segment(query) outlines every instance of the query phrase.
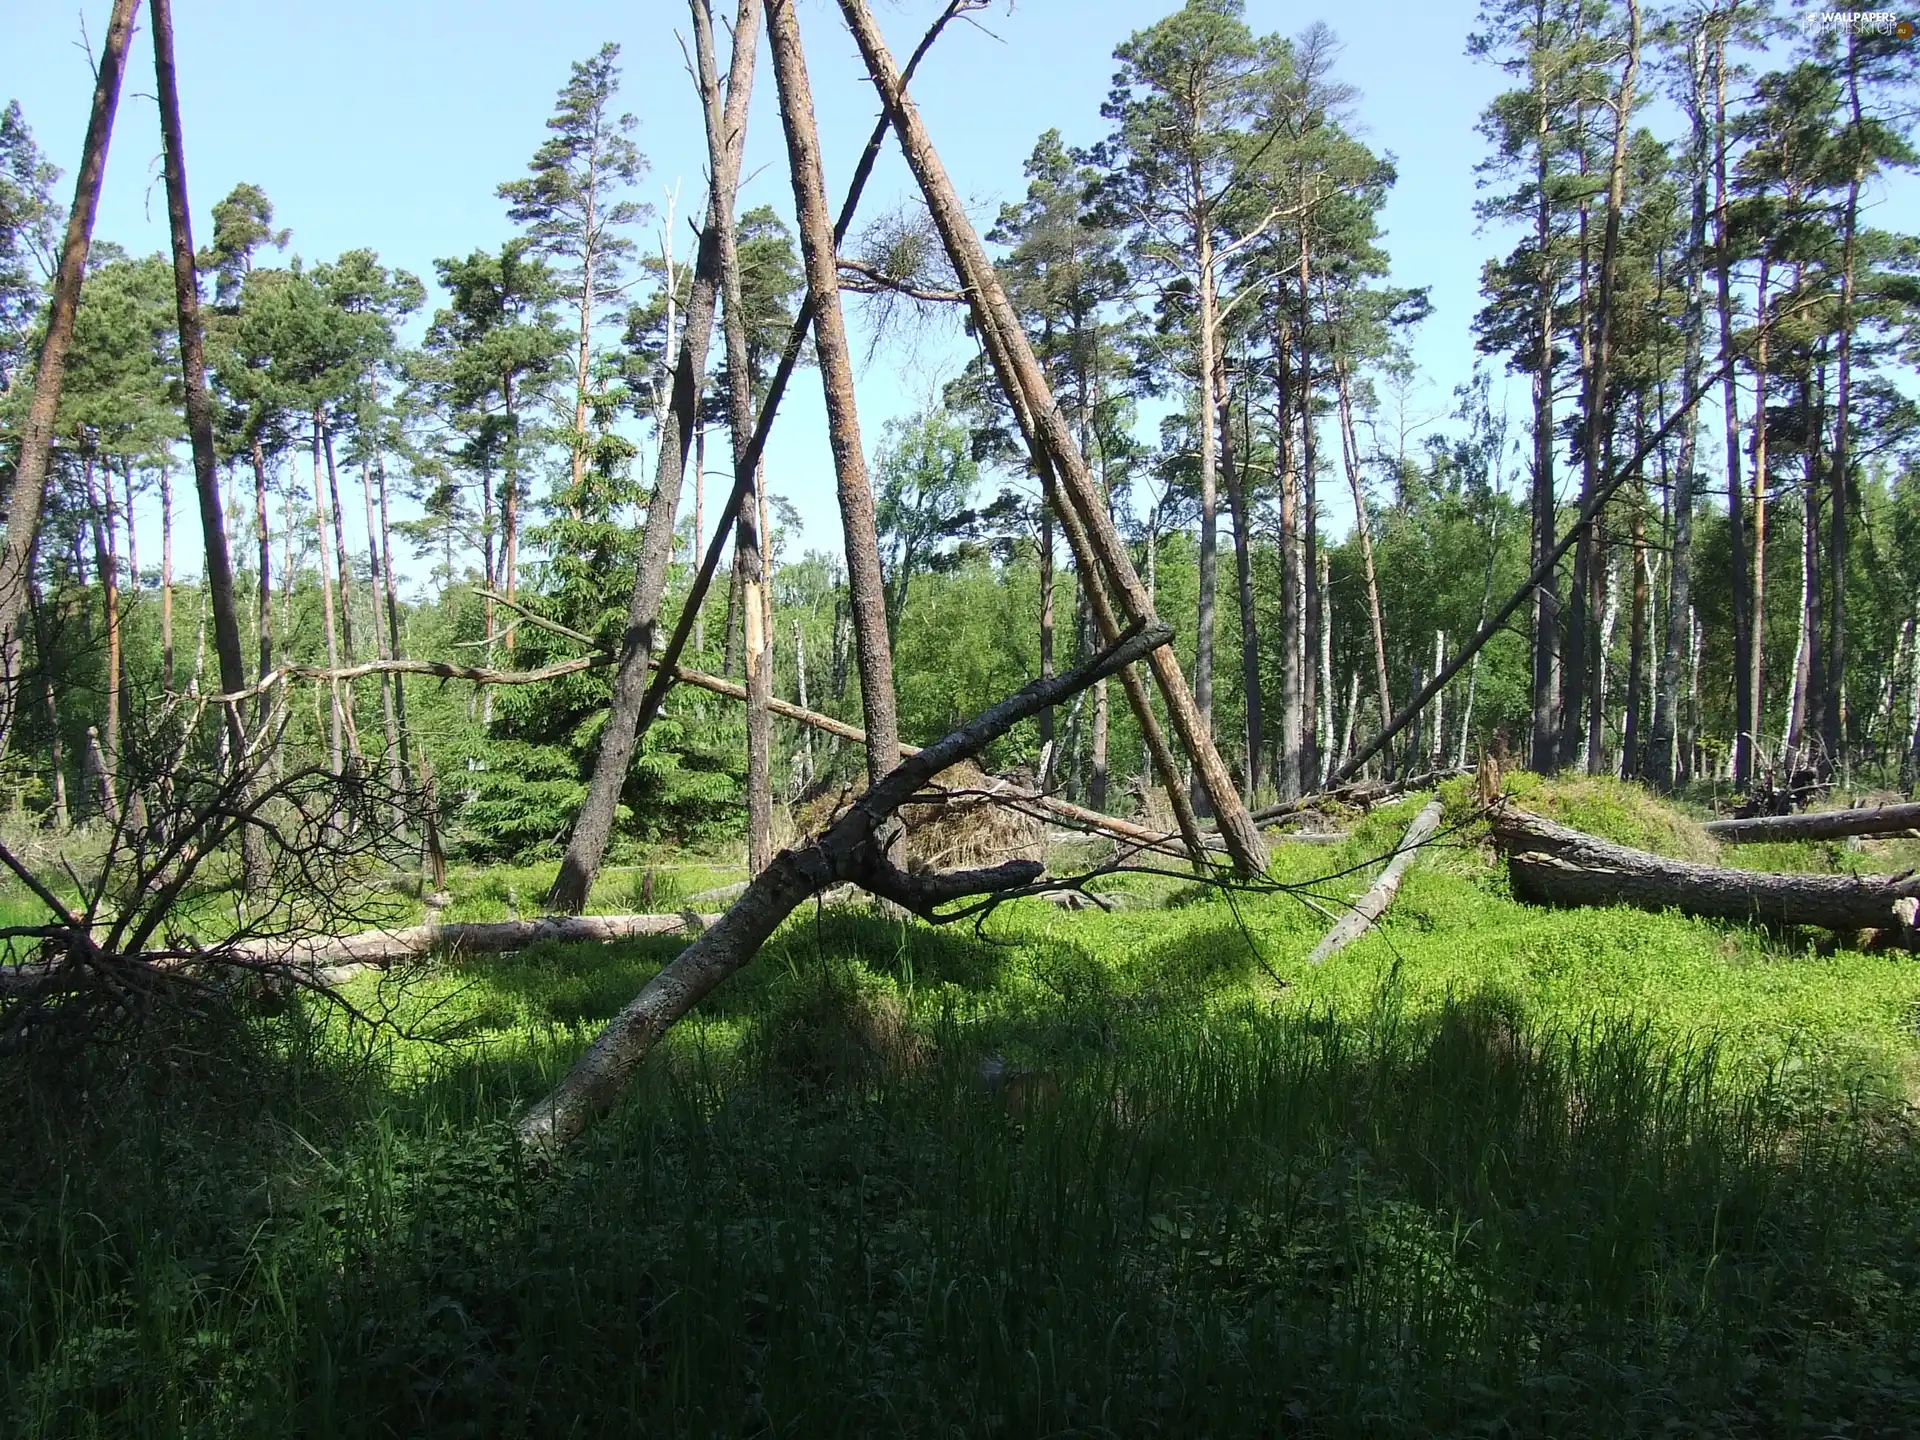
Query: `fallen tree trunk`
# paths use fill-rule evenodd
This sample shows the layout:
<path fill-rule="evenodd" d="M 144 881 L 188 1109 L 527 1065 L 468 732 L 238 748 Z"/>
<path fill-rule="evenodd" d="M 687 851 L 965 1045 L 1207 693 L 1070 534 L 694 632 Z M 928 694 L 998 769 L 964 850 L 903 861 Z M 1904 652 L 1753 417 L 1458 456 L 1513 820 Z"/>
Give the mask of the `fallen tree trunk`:
<path fill-rule="evenodd" d="M 1875 807 L 1712 821 L 1701 827 L 1721 843 L 1736 844 L 1829 840 L 1860 836 L 1892 836 L 1920 830 L 1920 802 Z"/>
<path fill-rule="evenodd" d="M 1393 902 L 1406 872 L 1421 847 L 1429 841 L 1439 826 L 1443 811 L 1442 803 L 1436 799 L 1424 806 L 1417 814 L 1379 877 L 1348 914 L 1339 920 L 1309 955 L 1308 963 L 1318 965 L 1345 948 L 1366 933 Z"/>
<path fill-rule="evenodd" d="M 367 968 L 379 968 L 441 950 L 462 954 L 500 954 L 522 950 L 545 941 L 564 943 L 603 943 L 703 929 L 719 918 L 716 914 L 680 913 L 543 917 L 493 922 L 431 923 L 396 929 L 376 929 L 342 937 L 316 937 L 285 944 L 256 943 L 201 955 L 166 954 L 148 961 L 156 968 L 177 970 L 226 964 L 252 968 L 292 969 L 322 984 L 336 984 Z M 47 985 L 66 964 L 61 959 L 0 967 L 0 997 L 26 993 Z"/>
<path fill-rule="evenodd" d="M 600 1033 L 559 1085 L 525 1114 L 517 1129 L 522 1142 L 537 1151 L 552 1152 L 572 1140 L 623 1095 L 639 1065 L 666 1031 L 720 984 L 750 963 L 773 932 L 805 900 L 837 883 L 852 882 L 927 919 L 938 919 L 937 906 L 964 897 L 1019 889 L 1040 879 L 1045 868 L 1033 861 L 1014 861 L 984 870 L 913 876 L 899 870 L 887 858 L 884 839 L 897 810 L 943 770 L 974 755 L 1028 717 L 1061 702 L 1172 640 L 1169 626 L 1137 626 L 1090 661 L 1062 675 L 1035 681 L 936 743 L 900 763 L 851 805 L 846 814 L 804 845 L 783 850 L 719 919 L 647 984 Z"/>
<path fill-rule="evenodd" d="M 1470 768 L 1452 767 L 1431 771 L 1396 782 L 1363 782 L 1331 788 L 1293 800 L 1277 803 L 1254 811 L 1252 817 L 1257 824 L 1266 825 L 1331 804 L 1335 804 L 1366 810 L 1387 801 L 1434 788 L 1444 781 L 1473 773 Z"/>
<path fill-rule="evenodd" d="M 1757 923 L 1821 927 L 1846 933 L 1865 929 L 1911 931 L 1920 910 L 1920 876 L 1873 877 L 1779 874 L 1722 868 L 1668 858 L 1623 846 L 1561 825 L 1525 810 L 1507 806 L 1492 815 L 1493 840 L 1506 854 L 1516 897 L 1536 903 L 1564 906 L 1628 905 L 1651 911 L 1677 910 L 1689 915 Z"/>

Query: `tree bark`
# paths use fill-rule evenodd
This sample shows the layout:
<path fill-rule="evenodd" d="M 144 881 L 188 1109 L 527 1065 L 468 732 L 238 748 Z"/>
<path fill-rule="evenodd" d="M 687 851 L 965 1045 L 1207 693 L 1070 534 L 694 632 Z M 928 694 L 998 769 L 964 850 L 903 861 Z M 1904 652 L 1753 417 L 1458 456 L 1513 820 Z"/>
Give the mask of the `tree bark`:
<path fill-rule="evenodd" d="M 1759 617 L 1750 610 L 1747 587 L 1747 543 L 1745 530 L 1737 373 L 1730 361 L 1734 351 L 1731 287 L 1733 261 L 1729 228 L 1729 190 L 1727 172 L 1729 137 L 1726 103 L 1726 35 L 1723 27 L 1714 34 L 1712 43 L 1715 92 L 1714 149 L 1715 196 L 1714 213 L 1714 248 L 1722 374 L 1729 523 L 1730 587 L 1732 594 L 1732 643 L 1735 659 L 1735 731 L 1732 760 L 1732 783 L 1736 792 L 1748 788 L 1754 775 L 1756 716 L 1753 709 L 1753 689 L 1751 635 L 1759 626 Z"/>
<path fill-rule="evenodd" d="M 930 918 L 936 905 L 950 900 L 1029 884 L 1045 872 L 1034 862 L 1015 862 L 990 870 L 909 878 L 886 855 L 898 808 L 940 772 L 973 755 L 1043 707 L 1056 704 L 1172 637 L 1164 625 L 1135 630 L 1097 657 L 1050 682 L 1037 681 L 890 771 L 855 801 L 846 814 L 804 847 L 782 851 L 720 919 L 653 979 L 602 1031 L 559 1085 L 520 1120 L 518 1136 L 532 1150 L 551 1153 L 569 1142 L 622 1097 L 639 1065 L 666 1030 L 727 979 L 750 963 L 773 932 L 804 900 L 837 882 L 852 881 Z M 769 33 L 788 27 L 791 0 L 772 0 Z"/>
<path fill-rule="evenodd" d="M 1394 900 L 1408 868 L 1437 829 L 1443 813 L 1442 803 L 1436 799 L 1423 806 L 1411 823 L 1380 876 L 1348 913 L 1341 918 L 1308 956 L 1308 963 L 1317 965 L 1347 947 L 1369 930 Z"/>
<path fill-rule="evenodd" d="M 1221 366 L 1220 401 L 1215 410 L 1220 430 L 1220 471 L 1225 483 L 1234 536 L 1236 589 L 1241 633 L 1241 660 L 1244 707 L 1246 759 L 1244 775 L 1246 800 L 1250 806 L 1262 772 L 1263 732 L 1259 632 L 1254 595 L 1249 508 L 1246 502 L 1245 481 L 1237 465 L 1232 430 L 1232 391 Z"/>
<path fill-rule="evenodd" d="M 1705 822 L 1702 829 L 1724 844 L 1736 844 L 1833 840 L 1857 836 L 1891 836 L 1920 830 L 1920 803 L 1872 807 Z"/>
<path fill-rule="evenodd" d="M 1624 200 L 1628 137 L 1641 48 L 1641 14 L 1638 0 L 1625 0 L 1629 30 L 1621 81 L 1612 103 L 1614 125 L 1597 292 L 1589 324 L 1592 338 L 1591 364 L 1583 367 L 1582 416 L 1582 502 L 1602 484 L 1602 461 L 1607 452 L 1612 419 L 1609 389 L 1612 376 L 1614 304 Z M 1594 647 L 1592 594 L 1598 585 L 1601 564 L 1598 527 L 1588 527 L 1577 546 L 1563 653 L 1562 763 L 1573 761 L 1584 739 L 1588 774 L 1600 773 L 1599 738 L 1589 718 L 1604 709 L 1604 695 L 1587 693 L 1604 661 Z"/>
<path fill-rule="evenodd" d="M 172 552 L 172 497 L 170 460 L 165 460 L 160 469 L 162 540 L 160 590 L 161 601 L 162 690 L 169 696 L 174 692 L 175 676 L 174 611 Z"/>
<path fill-rule="evenodd" d="M 9 500 L 4 540 L 0 542 L 0 645 L 17 654 L 19 622 L 28 602 L 29 582 L 58 411 L 95 218 L 138 0 L 114 0 L 96 73 L 96 84 L 62 250 L 53 285 L 32 395 L 22 429 Z M 16 708 L 15 675 L 9 671 L 6 695 L 0 696 L 0 729 L 10 733 Z"/>
<path fill-rule="evenodd" d="M 320 574 L 325 645 L 330 670 L 338 671 L 342 666 L 333 578 L 333 566 L 328 547 L 329 534 L 322 466 L 322 416 L 320 408 L 316 407 L 311 418 L 311 456 L 318 565 Z M 330 708 L 329 745 L 331 772 L 337 776 L 343 773 L 345 724 L 340 682 L 336 679 L 329 682 Z"/>
<path fill-rule="evenodd" d="M 1530 902 L 1558 905 L 1625 905 L 1657 912 L 1673 909 L 1689 915 L 1765 924 L 1816 926 L 1844 932 L 1871 929 L 1911 932 L 1920 898 L 1920 877 L 1874 877 L 1783 874 L 1727 869 L 1658 856 L 1588 835 L 1510 806 L 1495 813 L 1493 824 L 1494 841 L 1507 855 L 1515 896 Z"/>
<path fill-rule="evenodd" d="M 1026 413 L 1058 480 L 1099 561 L 1099 566 L 1134 623 L 1152 623 L 1153 605 L 1097 493 L 1092 475 L 1054 398 L 1002 286 L 902 84 L 899 72 L 862 0 L 841 0 L 841 6 L 962 283 L 1004 390 Z M 1165 699 L 1173 726 L 1203 783 L 1237 867 L 1247 875 L 1263 874 L 1267 859 L 1265 847 L 1207 730 L 1171 648 L 1152 653 L 1149 663 Z M 1085 571 L 1083 585 L 1097 572 Z"/>
<path fill-rule="evenodd" d="M 845 546 L 850 601 L 866 731 L 869 783 L 876 787 L 898 761 L 899 741 L 885 603 L 871 493 L 855 401 L 852 365 L 840 301 L 836 241 L 828 209 L 812 96 L 794 0 L 769 0 L 768 28 L 807 278 L 813 301 L 815 350 L 823 385 Z"/>
<path fill-rule="evenodd" d="M 723 125 L 728 142 L 712 173 L 706 222 L 701 234 L 673 383 L 672 400 L 661 437 L 655 477 L 609 709 L 583 800 L 567 848 L 545 901 L 550 909 L 573 914 L 581 911 L 610 841 L 618 802 L 641 731 L 647 668 L 657 631 L 687 458 L 694 432 L 720 276 L 718 216 L 732 212 L 745 139 L 755 32 L 736 37 Z M 747 11 L 741 23 L 757 26 L 757 12 Z"/>
<path fill-rule="evenodd" d="M 1753 534 L 1747 612 L 1749 617 L 1746 674 L 1748 693 L 1750 781 L 1755 778 L 1759 761 L 1759 749 L 1764 710 L 1764 678 L 1767 504 L 1768 500 L 1768 424 L 1766 394 L 1768 371 L 1767 295 L 1770 281 L 1770 252 L 1763 250 L 1759 267 L 1756 302 L 1756 324 L 1758 328 L 1754 361 L 1755 409 L 1754 466 L 1752 481 Z"/>
<path fill-rule="evenodd" d="M 1851 379 L 1856 281 L 1857 230 L 1860 194 L 1865 177 L 1864 120 L 1860 96 L 1858 33 L 1849 29 L 1846 44 L 1847 91 L 1854 153 L 1842 223 L 1842 292 L 1838 322 L 1836 407 L 1830 481 L 1830 527 L 1827 568 L 1830 579 L 1823 740 L 1822 750 L 1829 765 L 1838 766 L 1844 761 L 1847 658 L 1847 580 L 1851 490 Z"/>
<path fill-rule="evenodd" d="M 759 875 L 772 860 L 771 733 L 768 703 L 772 695 L 764 591 L 766 583 L 759 468 L 751 454 L 754 414 L 743 296 L 734 219 L 731 204 L 716 210 L 725 342 L 730 385 L 729 416 L 735 467 L 745 462 L 754 468 L 735 477 L 741 498 L 736 523 L 736 567 L 742 578 L 747 724 L 747 799 L 749 874 Z M 691 0 L 696 55 L 705 116 L 710 167 L 718 175 L 726 167 L 728 146 L 708 0 Z M 740 0 L 734 44 L 748 46 L 745 68 L 735 67 L 729 83 L 752 84 L 753 46 L 757 44 L 759 0 Z"/>

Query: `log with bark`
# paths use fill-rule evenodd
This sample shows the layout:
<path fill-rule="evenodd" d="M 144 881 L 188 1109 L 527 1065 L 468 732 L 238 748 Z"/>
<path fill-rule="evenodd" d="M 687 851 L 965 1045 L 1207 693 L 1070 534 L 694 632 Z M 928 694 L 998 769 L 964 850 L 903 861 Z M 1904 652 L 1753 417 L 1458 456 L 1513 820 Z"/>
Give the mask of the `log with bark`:
<path fill-rule="evenodd" d="M 430 923 L 393 929 L 374 929 L 342 937 L 316 937 L 275 944 L 252 944 L 210 951 L 203 955 L 167 954 L 149 959 L 160 970 L 210 969 L 224 964 L 247 969 L 294 974 L 321 985 L 334 986 L 367 969 L 382 968 L 438 952 L 460 955 L 513 953 L 543 942 L 601 944 L 641 937 L 697 932 L 716 921 L 717 914 L 681 913 L 541 917 L 492 922 Z M 0 998 L 31 993 L 58 982 L 65 959 L 0 966 Z"/>
<path fill-rule="evenodd" d="M 1017 861 L 983 870 L 909 876 L 887 859 L 885 839 L 897 811 L 941 771 L 970 758 L 1025 719 L 1064 700 L 1169 642 L 1173 632 L 1164 625 L 1136 626 L 1092 659 L 1060 676 L 1038 680 L 889 771 L 826 830 L 803 845 L 781 851 L 719 920 L 668 965 L 606 1026 L 559 1085 L 524 1116 L 518 1128 L 521 1140 L 535 1151 L 552 1151 L 566 1144 L 623 1095 L 640 1063 L 666 1031 L 720 984 L 750 963 L 773 932 L 802 902 L 836 884 L 850 881 L 925 918 L 936 919 L 938 906 L 965 897 L 1007 892 L 1031 885 L 1045 873 L 1037 862 Z"/>
<path fill-rule="evenodd" d="M 1393 902 L 1407 870 L 1420 850 L 1432 837 L 1439 825 L 1443 811 L 1442 803 L 1436 799 L 1424 806 L 1412 821 L 1379 877 L 1348 913 L 1339 920 L 1309 955 L 1308 964 L 1319 964 L 1345 948 L 1366 933 Z"/>
<path fill-rule="evenodd" d="M 1820 927 L 1842 932 L 1872 929 L 1911 937 L 1920 908 L 1920 877 L 1780 874 L 1724 868 L 1671 859 L 1595 837 L 1510 805 L 1498 807 L 1491 817 L 1494 842 L 1506 855 L 1516 897 L 1530 902 L 1562 906 L 1625 905 L 1658 912 L 1671 909 L 1689 915 L 1766 924 Z"/>
<path fill-rule="evenodd" d="M 1701 828 L 1720 842 L 1730 844 L 1832 840 L 1853 837 L 1907 835 L 1920 829 L 1920 803 L 1907 803 L 1787 815 L 1730 819 L 1708 822 Z"/>

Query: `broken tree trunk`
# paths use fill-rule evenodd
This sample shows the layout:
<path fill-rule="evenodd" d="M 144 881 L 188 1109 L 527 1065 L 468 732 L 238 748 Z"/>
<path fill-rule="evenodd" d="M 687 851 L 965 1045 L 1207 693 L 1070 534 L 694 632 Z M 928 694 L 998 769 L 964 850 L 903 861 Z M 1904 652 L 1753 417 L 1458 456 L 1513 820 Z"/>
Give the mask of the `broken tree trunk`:
<path fill-rule="evenodd" d="M 1779 874 L 1723 868 L 1670 859 L 1591 836 L 1509 805 L 1496 811 L 1492 819 L 1494 841 L 1507 855 L 1515 896 L 1536 903 L 1569 906 L 1628 905 L 1656 912 L 1671 909 L 1690 915 L 1769 924 L 1811 926 L 1846 932 L 1871 929 L 1911 932 L 1920 906 L 1920 877 Z"/>
<path fill-rule="evenodd" d="M 886 832 L 894 827 L 896 811 L 944 769 L 973 756 L 1023 720 L 1062 701 L 1171 639 L 1171 630 L 1161 625 L 1137 628 L 1085 664 L 1055 678 L 1036 681 L 890 771 L 820 835 L 801 847 L 781 851 L 717 922 L 650 981 L 603 1030 L 560 1084 L 524 1116 L 517 1129 L 522 1142 L 539 1151 L 553 1151 L 571 1141 L 624 1094 L 637 1068 L 660 1037 L 706 995 L 751 962 L 774 931 L 803 901 L 838 882 L 851 881 L 928 918 L 945 901 L 1029 885 L 1045 872 L 1036 862 L 1018 861 L 983 870 L 913 877 L 895 868 L 886 856 Z"/>
<path fill-rule="evenodd" d="M 1419 850 L 1436 832 L 1442 816 L 1443 804 L 1437 798 L 1425 805 L 1417 814 L 1379 877 L 1348 913 L 1334 926 L 1309 955 L 1308 964 L 1320 964 L 1358 939 L 1372 926 L 1393 902 L 1406 872 Z"/>
<path fill-rule="evenodd" d="M 1715 839 L 1728 844 L 1830 840 L 1859 836 L 1894 836 L 1920 829 L 1920 802 L 1873 807 L 1707 822 L 1702 828 Z"/>
<path fill-rule="evenodd" d="M 985 338 L 1002 388 L 1017 406 L 1024 404 L 1046 457 L 1054 466 L 1058 487 L 1085 528 L 1105 577 L 1133 624 L 1157 624 L 1154 607 L 1098 493 L 1092 474 L 1054 397 L 1004 289 L 903 84 L 900 73 L 863 0 L 839 1 L 950 258 L 964 285 L 977 326 Z M 1163 693 L 1171 723 L 1215 812 L 1236 866 L 1246 875 L 1264 874 L 1268 859 L 1264 844 L 1217 750 L 1171 647 L 1153 653 L 1147 660 Z"/>

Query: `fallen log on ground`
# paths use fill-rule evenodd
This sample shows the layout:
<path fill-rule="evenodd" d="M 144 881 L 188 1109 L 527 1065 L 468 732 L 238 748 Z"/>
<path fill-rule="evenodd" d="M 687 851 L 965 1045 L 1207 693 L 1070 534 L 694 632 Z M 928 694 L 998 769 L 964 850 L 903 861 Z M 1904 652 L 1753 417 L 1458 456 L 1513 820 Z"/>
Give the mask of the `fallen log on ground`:
<path fill-rule="evenodd" d="M 1702 828 L 1721 843 L 1738 844 L 1842 839 L 1851 837 L 1894 836 L 1920 830 L 1920 802 L 1838 810 L 1820 811 L 1789 815 L 1717 820 L 1705 823 Z"/>
<path fill-rule="evenodd" d="M 500 954 L 522 950 L 546 941 L 565 943 L 607 943 L 634 938 L 699 931 L 719 919 L 718 914 L 676 913 L 545 917 L 491 922 L 431 923 L 395 929 L 375 929 L 341 937 L 315 937 L 282 944 L 255 943 L 198 955 L 174 953 L 154 957 L 148 962 L 160 970 L 208 969 L 224 965 L 261 971 L 289 971 L 321 985 L 335 985 L 367 969 L 380 968 L 442 950 L 455 954 Z M 65 958 L 0 967 L 0 997 L 27 993 L 49 984 L 68 963 Z"/>
<path fill-rule="evenodd" d="M 799 846 L 782 850 L 718 920 L 642 988 L 638 995 L 604 1028 L 554 1090 L 525 1114 L 517 1127 L 521 1141 L 535 1151 L 549 1152 L 567 1144 L 623 1095 L 640 1063 L 666 1031 L 719 985 L 749 964 L 781 923 L 806 900 L 836 884 L 850 881 L 927 919 L 938 920 L 938 906 L 962 898 L 1023 890 L 1045 875 L 1042 864 L 1016 860 L 987 869 L 913 876 L 894 867 L 877 841 L 897 811 L 941 771 L 976 754 L 1032 714 L 1071 699 L 1073 695 L 1170 642 L 1171 627 L 1158 623 L 1134 627 L 1092 659 L 1060 676 L 1037 680 L 894 768 L 821 833 Z"/>
<path fill-rule="evenodd" d="M 1429 841 L 1439 826 L 1443 811 L 1443 804 L 1437 798 L 1424 806 L 1414 818 L 1380 876 L 1349 912 L 1339 920 L 1309 955 L 1307 963 L 1319 965 L 1366 933 L 1393 902 L 1404 876 L 1421 847 Z"/>
<path fill-rule="evenodd" d="M 1449 767 L 1422 773 L 1396 782 L 1361 782 L 1335 787 L 1295 799 L 1267 806 L 1253 812 L 1255 823 L 1266 825 L 1331 804 L 1366 810 L 1388 801 L 1435 788 L 1443 781 L 1474 773 L 1470 768 Z"/>
<path fill-rule="evenodd" d="M 1491 817 L 1494 842 L 1506 854 L 1515 895 L 1524 901 L 1561 906 L 1626 905 L 1653 911 L 1676 910 L 1689 915 L 1769 924 L 1819 927 L 1847 933 L 1867 929 L 1912 933 L 1920 906 L 1920 877 L 1781 874 L 1723 868 L 1663 857 L 1586 834 L 1516 807 L 1502 805 Z"/>

